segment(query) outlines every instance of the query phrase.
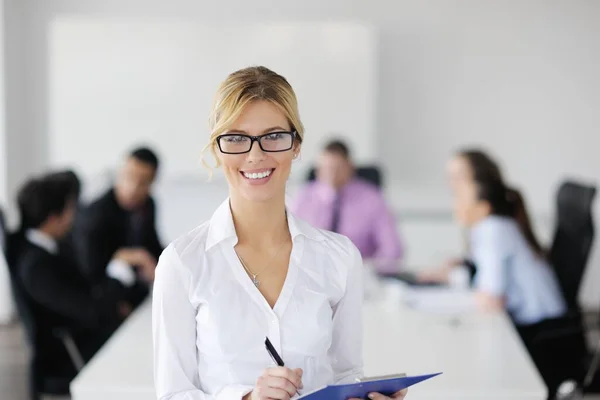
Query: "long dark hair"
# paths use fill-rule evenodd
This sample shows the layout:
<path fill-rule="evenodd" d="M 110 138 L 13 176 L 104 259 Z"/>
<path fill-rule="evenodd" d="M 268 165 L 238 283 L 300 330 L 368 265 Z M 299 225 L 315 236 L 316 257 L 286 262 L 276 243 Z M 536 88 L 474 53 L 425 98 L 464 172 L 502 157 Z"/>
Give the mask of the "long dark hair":
<path fill-rule="evenodd" d="M 470 149 L 459 152 L 459 156 L 463 157 L 469 164 L 473 175 L 473 180 L 478 189 L 478 196 L 480 200 L 487 201 L 490 205 L 492 214 L 511 218 L 515 219 L 519 226 L 521 231 L 532 250 L 540 257 L 545 257 L 546 253 L 545 249 L 541 246 L 533 231 L 523 196 L 515 189 L 508 186 L 505 182 L 497 163 L 483 151 Z"/>

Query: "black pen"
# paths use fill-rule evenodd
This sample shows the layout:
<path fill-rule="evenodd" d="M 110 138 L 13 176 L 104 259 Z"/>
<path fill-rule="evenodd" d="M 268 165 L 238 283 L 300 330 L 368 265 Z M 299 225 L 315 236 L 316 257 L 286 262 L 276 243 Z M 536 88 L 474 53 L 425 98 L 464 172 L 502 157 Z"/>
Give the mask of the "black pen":
<path fill-rule="evenodd" d="M 278 366 L 283 367 L 284 363 L 282 359 L 279 355 L 274 347 L 270 341 L 268 337 L 266 337 L 265 342 L 265 346 L 267 350 L 267 351 L 273 360 Z M 299 396 L 300 394 L 297 389 L 296 392 Z"/>

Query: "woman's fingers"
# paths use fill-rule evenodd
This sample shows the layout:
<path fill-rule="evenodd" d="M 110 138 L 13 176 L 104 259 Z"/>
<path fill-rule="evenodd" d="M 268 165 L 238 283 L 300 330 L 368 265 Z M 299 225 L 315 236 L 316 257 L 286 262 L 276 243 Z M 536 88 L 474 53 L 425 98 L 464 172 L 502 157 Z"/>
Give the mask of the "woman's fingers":
<path fill-rule="evenodd" d="M 403 400 L 406 396 L 408 392 L 408 389 L 404 389 L 394 394 L 391 398 L 395 400 Z"/>
<path fill-rule="evenodd" d="M 291 396 L 296 395 L 297 387 L 293 385 L 290 381 L 281 377 L 277 377 L 271 376 L 267 378 L 267 386 L 274 389 L 280 389 L 285 391 Z"/>
<path fill-rule="evenodd" d="M 290 382 L 283 378 L 265 375 L 258 378 L 255 389 L 252 393 L 251 400 L 268 400 L 272 399 L 279 400 L 289 400 L 294 395 L 289 393 L 289 391 L 284 388 L 285 386 L 293 387 Z M 282 384 L 284 387 L 278 387 Z"/>
<path fill-rule="evenodd" d="M 405 399 L 406 395 L 407 395 L 408 389 L 405 389 L 398 392 L 397 392 L 391 396 L 386 396 L 379 393 L 369 393 L 368 398 L 372 400 L 390 400 L 388 399 L 397 400 L 401 400 Z M 354 398 L 351 398 L 347 400 L 360 400 L 362 399 Z"/>
<path fill-rule="evenodd" d="M 297 375 L 300 379 L 300 390 L 303 386 L 302 382 L 303 370 L 301 368 L 297 368 L 293 370 Z"/>
<path fill-rule="evenodd" d="M 370 393 L 368 396 L 369 399 L 374 400 L 388 400 L 393 398 L 383 395 L 379 393 Z"/>
<path fill-rule="evenodd" d="M 395 400 L 403 400 L 406 396 L 408 389 L 404 389 L 404 390 L 399 391 L 394 394 L 390 396 L 386 396 L 379 393 L 371 393 L 368 395 L 369 399 L 374 400 L 386 400 L 390 399 Z"/>
<path fill-rule="evenodd" d="M 265 372 L 265 376 L 271 376 L 276 377 L 283 378 L 289 381 L 296 388 L 300 388 L 302 385 L 301 377 L 302 375 L 302 370 L 300 369 L 292 370 L 288 368 L 284 367 L 274 367 L 266 370 Z"/>
<path fill-rule="evenodd" d="M 265 389 L 260 393 L 264 396 L 264 399 L 287 400 L 290 400 L 292 396 L 286 391 L 282 389 L 278 388 L 269 387 Z"/>
<path fill-rule="evenodd" d="M 285 367 L 273 367 L 265 370 L 262 376 L 258 378 L 256 388 L 253 392 L 252 399 L 267 400 L 288 400 L 296 394 L 298 389 L 302 387 L 302 383 L 301 379 L 303 370 L 299 369 L 292 370 Z"/>

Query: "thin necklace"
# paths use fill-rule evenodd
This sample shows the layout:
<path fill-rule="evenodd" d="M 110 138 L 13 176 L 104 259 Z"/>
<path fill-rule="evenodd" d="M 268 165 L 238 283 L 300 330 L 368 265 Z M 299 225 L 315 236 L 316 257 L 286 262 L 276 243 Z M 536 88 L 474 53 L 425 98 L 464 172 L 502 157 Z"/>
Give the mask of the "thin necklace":
<path fill-rule="evenodd" d="M 246 265 L 241 256 L 234 250 L 240 262 L 246 271 L 251 275 L 253 284 L 258 288 L 261 282 L 257 279 L 258 275 L 259 275 L 269 267 L 271 262 L 279 253 L 287 241 L 284 241 L 282 244 L 270 259 L 266 266 L 256 274 L 251 271 Z"/>

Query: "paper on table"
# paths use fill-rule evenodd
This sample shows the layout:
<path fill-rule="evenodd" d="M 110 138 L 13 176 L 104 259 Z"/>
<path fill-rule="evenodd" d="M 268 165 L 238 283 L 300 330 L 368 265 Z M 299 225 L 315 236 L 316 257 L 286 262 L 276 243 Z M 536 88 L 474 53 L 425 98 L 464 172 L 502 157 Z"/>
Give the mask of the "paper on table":
<path fill-rule="evenodd" d="M 424 287 L 422 288 L 407 288 L 404 293 L 404 300 L 409 307 L 419 310 L 430 312 L 445 314 L 456 314 L 472 312 L 476 310 L 476 304 L 473 292 L 466 290 L 459 290 L 447 288 L 442 288 Z"/>

